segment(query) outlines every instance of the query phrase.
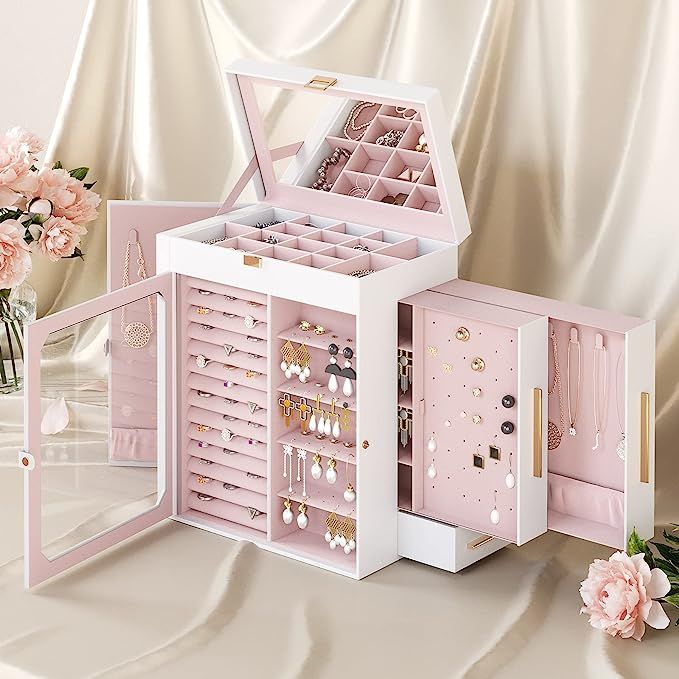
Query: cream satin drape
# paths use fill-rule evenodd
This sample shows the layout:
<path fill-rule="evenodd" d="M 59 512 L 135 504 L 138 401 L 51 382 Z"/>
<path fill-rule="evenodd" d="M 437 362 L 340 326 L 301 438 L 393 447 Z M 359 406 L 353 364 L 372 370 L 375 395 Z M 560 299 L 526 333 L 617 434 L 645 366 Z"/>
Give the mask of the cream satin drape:
<path fill-rule="evenodd" d="M 658 320 L 657 391 L 657 522 L 679 521 L 679 460 L 675 452 L 679 433 L 679 213 L 677 160 L 679 156 L 679 2 L 671 0 L 402 0 L 92 0 L 48 156 L 91 166 L 103 198 L 215 200 L 224 195 L 243 167 L 244 158 L 234 135 L 220 69 L 236 57 L 246 56 L 436 86 L 443 94 L 473 231 L 461 250 L 461 277 Z M 475 650 L 459 666 L 450 661 L 450 676 L 500 676 L 499 669 L 526 646 L 526 633 L 542 637 L 541 657 L 587 644 L 584 655 L 562 659 L 576 676 L 651 676 L 651 667 L 676 656 L 677 636 L 656 636 L 643 660 L 587 632 L 585 620 L 577 620 L 577 581 L 592 553 L 603 556 L 610 551 L 572 541 L 559 557 L 553 535 L 519 553 L 541 565 L 525 584 L 524 602 L 508 601 L 503 577 L 494 560 L 456 582 L 455 597 L 464 597 L 464 578 L 473 577 L 477 586 L 497 590 L 497 610 L 484 609 L 490 626 L 508 610 L 508 627 L 484 634 L 485 624 L 479 621 Z M 38 289 L 41 314 L 60 309 L 105 291 L 105 218 L 91 227 L 85 245 L 86 261 L 37 266 L 31 282 Z M 319 592 L 320 608 L 301 611 L 315 653 L 331 653 L 319 624 L 337 632 L 353 620 L 327 622 L 322 615 L 324 596 Z M 382 656 L 379 672 L 399 677 L 392 646 L 406 638 L 374 641 Z M 291 676 L 350 676 L 340 670 L 304 673 L 319 657 L 311 654 Z M 429 582 L 420 570 L 388 570 L 392 580 L 414 574 L 423 589 Z M 434 617 L 411 609 L 418 620 L 448 621 L 425 595 Z M 443 647 L 428 648 L 424 630 L 417 651 L 435 654 Z M 482 616 L 468 599 L 464 615 Z M 309 570 L 292 577 L 303 588 Z M 526 672 L 532 667 L 519 659 L 512 666 Z M 556 657 L 550 676 L 561 677 Z M 448 580 L 437 578 L 437 587 L 453 587 Z M 562 597 L 556 597 L 563 579 L 568 585 Z"/>

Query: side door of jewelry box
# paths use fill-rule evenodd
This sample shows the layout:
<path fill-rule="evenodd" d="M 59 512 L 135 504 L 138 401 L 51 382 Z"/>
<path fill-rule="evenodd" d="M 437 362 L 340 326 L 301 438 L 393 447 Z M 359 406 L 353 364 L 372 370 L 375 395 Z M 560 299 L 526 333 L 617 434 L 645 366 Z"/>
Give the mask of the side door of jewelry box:
<path fill-rule="evenodd" d="M 26 328 L 25 447 L 19 454 L 19 464 L 25 471 L 24 491 L 25 545 L 25 587 L 32 587 L 96 555 L 172 515 L 174 469 L 171 458 L 174 447 L 173 408 L 175 275 L 167 272 L 36 321 Z M 136 399 L 136 394 L 145 382 L 133 373 L 120 373 L 116 388 L 123 395 L 121 401 L 109 398 L 110 363 L 104 359 L 102 348 L 113 312 L 129 305 L 146 305 L 150 299 L 154 316 L 154 329 L 147 347 L 155 356 L 155 379 L 158 387 L 153 398 Z M 109 465 L 109 453 L 114 438 L 109 425 L 112 405 L 126 402 L 120 409 L 131 415 L 138 409 L 150 420 L 157 422 L 155 437 L 159 454 L 157 468 Z M 136 443 L 133 436 L 118 444 L 134 449 Z"/>

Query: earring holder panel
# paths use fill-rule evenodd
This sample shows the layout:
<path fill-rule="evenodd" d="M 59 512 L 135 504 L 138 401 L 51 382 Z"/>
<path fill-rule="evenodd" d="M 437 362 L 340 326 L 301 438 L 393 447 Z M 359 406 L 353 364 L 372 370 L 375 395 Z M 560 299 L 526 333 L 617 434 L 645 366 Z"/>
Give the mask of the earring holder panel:
<path fill-rule="evenodd" d="M 413 513 L 521 544 L 546 531 L 546 451 L 536 448 L 540 439 L 535 436 L 539 413 L 534 402 L 535 395 L 540 394 L 539 406 L 546 412 L 546 349 L 543 343 L 547 333 L 547 318 L 514 310 L 498 309 L 466 300 L 451 300 L 435 293 L 420 293 L 403 301 L 412 304 L 413 344 L 413 475 Z M 505 486 L 510 451 L 517 481 L 513 490 Z M 489 459 L 490 445 L 499 446 L 502 452 L 500 462 Z M 496 525 L 490 521 L 490 512 L 495 507 L 495 491 L 501 522 Z M 475 468 L 473 455 L 481 452 L 485 461 L 484 469 Z M 469 339 L 463 342 L 455 337 L 459 327 L 467 328 Z M 512 408 L 502 407 L 502 397 L 508 394 L 516 399 Z M 472 362 L 479 357 L 486 363 L 482 370 L 471 370 Z M 507 435 L 500 430 L 504 421 L 512 422 L 513 430 Z M 433 460 L 437 475 L 432 479 L 425 473 Z M 433 433 L 437 450 L 430 453 L 427 444 Z M 539 425 L 539 434 L 546 440 L 546 424 L 543 420 Z M 472 390 L 481 387 L 481 398 L 473 396 Z M 474 424 L 474 415 L 480 415 L 480 421 Z"/>

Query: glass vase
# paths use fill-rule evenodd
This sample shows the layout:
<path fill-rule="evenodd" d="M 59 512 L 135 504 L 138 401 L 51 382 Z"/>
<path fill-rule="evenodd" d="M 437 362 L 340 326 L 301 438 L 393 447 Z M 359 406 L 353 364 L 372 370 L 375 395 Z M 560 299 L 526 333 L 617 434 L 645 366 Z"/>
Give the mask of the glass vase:
<path fill-rule="evenodd" d="M 0 394 L 8 394 L 22 389 L 24 379 L 23 370 L 23 326 L 36 319 L 37 297 L 35 290 L 26 282 L 10 290 L 0 290 Z"/>

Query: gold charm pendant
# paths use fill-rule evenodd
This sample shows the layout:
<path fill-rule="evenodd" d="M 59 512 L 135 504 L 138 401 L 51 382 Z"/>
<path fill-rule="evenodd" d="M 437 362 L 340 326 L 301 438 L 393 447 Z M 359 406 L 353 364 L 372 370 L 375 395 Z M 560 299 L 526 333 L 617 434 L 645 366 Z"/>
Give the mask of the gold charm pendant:
<path fill-rule="evenodd" d="M 146 346 L 150 340 L 151 336 L 151 332 L 148 326 L 140 322 L 135 322 L 127 325 L 124 330 L 124 339 L 127 345 L 133 348 L 142 348 Z"/>

